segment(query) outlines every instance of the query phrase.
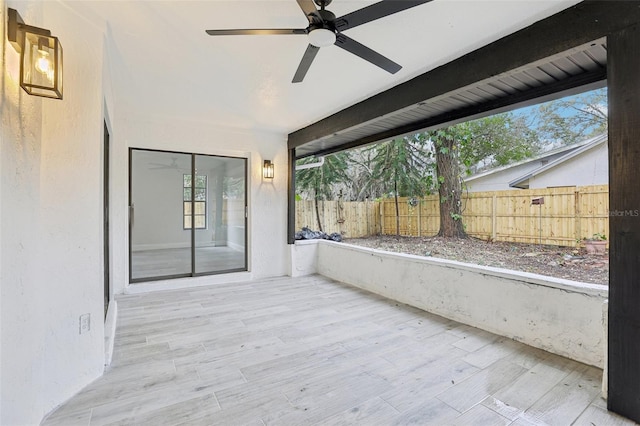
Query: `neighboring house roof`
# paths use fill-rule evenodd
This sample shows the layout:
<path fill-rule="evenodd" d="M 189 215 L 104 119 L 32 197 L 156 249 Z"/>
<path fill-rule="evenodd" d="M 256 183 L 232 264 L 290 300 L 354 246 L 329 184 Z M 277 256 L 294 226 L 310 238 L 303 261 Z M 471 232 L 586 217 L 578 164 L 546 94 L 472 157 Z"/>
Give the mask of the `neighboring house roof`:
<path fill-rule="evenodd" d="M 536 162 L 543 161 L 547 158 L 555 156 L 559 154 L 564 154 L 563 156 L 540 167 L 533 170 L 526 175 L 516 179 L 509 183 L 509 186 L 515 186 L 512 184 L 520 182 L 523 179 L 528 178 L 533 173 L 537 173 L 561 160 L 566 161 L 565 157 L 574 152 L 579 150 L 582 152 L 591 148 L 596 144 L 604 142 L 607 138 L 606 134 L 603 134 L 590 139 L 573 144 L 561 147 L 547 151 L 535 157 L 531 158 L 507 165 L 491 169 L 468 177 L 463 180 L 468 183 L 472 182 L 477 179 L 483 178 L 518 166 Z"/>
<path fill-rule="evenodd" d="M 580 143 L 578 147 L 573 149 L 561 157 L 554 160 L 524 175 L 509 182 L 509 186 L 511 187 L 523 189 L 528 189 L 529 187 L 528 180 L 540 174 L 558 166 L 573 158 L 574 158 L 591 149 L 606 142 L 608 138 L 606 133 L 605 133 Z"/>

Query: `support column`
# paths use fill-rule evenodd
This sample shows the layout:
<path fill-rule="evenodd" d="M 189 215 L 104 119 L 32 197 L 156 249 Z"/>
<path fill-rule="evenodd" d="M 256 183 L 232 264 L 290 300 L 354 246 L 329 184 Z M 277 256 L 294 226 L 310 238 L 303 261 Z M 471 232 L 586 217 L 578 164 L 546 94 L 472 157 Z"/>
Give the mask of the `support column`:
<path fill-rule="evenodd" d="M 640 165 L 640 66 L 640 26 L 635 25 L 612 34 L 607 39 L 608 55 L 607 64 L 609 123 L 609 141 L 610 263 L 608 370 L 608 409 L 640 423 L 640 184 L 638 180 Z"/>
<path fill-rule="evenodd" d="M 295 148 L 293 148 L 288 150 L 288 212 L 287 219 L 288 217 L 287 230 L 287 244 L 295 244 L 295 212 L 296 206 L 295 195 L 295 167 L 296 163 L 295 152 Z"/>

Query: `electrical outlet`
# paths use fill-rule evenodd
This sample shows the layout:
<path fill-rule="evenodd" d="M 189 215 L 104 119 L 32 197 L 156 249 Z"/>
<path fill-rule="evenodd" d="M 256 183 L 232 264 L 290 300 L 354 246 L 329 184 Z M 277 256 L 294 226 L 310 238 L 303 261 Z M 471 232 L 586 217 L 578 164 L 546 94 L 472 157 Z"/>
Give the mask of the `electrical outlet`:
<path fill-rule="evenodd" d="M 85 314 L 81 315 L 79 319 L 79 334 L 82 334 L 90 331 L 91 321 L 91 316 L 90 312 Z"/>

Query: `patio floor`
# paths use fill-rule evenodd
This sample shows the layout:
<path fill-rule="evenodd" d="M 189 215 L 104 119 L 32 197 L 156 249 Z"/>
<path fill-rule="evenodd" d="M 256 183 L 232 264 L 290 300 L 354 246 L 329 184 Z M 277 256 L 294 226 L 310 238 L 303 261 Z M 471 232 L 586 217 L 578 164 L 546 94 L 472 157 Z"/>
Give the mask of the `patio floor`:
<path fill-rule="evenodd" d="M 44 425 L 164 424 L 215 425 L 405 424 L 462 425 L 619 425 L 633 423 L 606 411 L 606 403 L 599 397 L 601 370 L 403 305 L 319 276 L 282 278 L 118 297 L 119 316 L 113 361 L 107 372 L 48 417 Z"/>

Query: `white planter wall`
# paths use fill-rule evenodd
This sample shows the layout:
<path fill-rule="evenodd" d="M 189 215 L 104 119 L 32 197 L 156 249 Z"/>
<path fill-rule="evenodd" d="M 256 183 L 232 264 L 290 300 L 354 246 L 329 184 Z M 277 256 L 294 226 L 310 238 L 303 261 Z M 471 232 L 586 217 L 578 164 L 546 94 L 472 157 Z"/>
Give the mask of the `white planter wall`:
<path fill-rule="evenodd" d="M 289 276 L 296 277 L 318 273 L 317 265 L 318 261 L 318 241 L 314 240 L 302 240 L 300 241 L 296 241 L 294 245 L 290 245 L 291 252 L 290 255 Z"/>

